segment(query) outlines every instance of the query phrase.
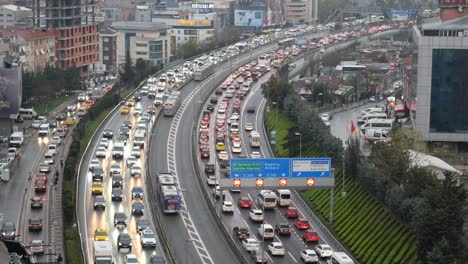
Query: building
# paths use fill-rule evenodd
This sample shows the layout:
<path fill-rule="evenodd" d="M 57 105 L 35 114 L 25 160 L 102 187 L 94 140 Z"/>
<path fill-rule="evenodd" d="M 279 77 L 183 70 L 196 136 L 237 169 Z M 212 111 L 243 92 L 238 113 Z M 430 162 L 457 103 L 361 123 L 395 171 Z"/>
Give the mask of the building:
<path fill-rule="evenodd" d="M 15 26 L 20 25 L 24 26 L 31 25 L 32 10 L 28 8 L 22 6 L 12 5 L 3 5 L 1 6 L 0 7 L 0 27 L 3 28 L 11 27 Z"/>
<path fill-rule="evenodd" d="M 94 72 L 94 63 L 98 62 L 99 56 L 98 29 L 94 19 L 95 13 L 95 0 L 39 0 L 33 2 L 33 23 L 34 27 L 42 29 L 55 29 L 56 37 L 56 65 L 61 68 L 77 67 L 82 75 L 88 75 Z"/>
<path fill-rule="evenodd" d="M 291 23 L 295 24 L 310 23 L 316 21 L 317 19 L 318 0 L 284 0 L 284 15 L 285 21 Z"/>
<path fill-rule="evenodd" d="M 4 29 L 0 31 L 0 36 L 4 39 L 8 39 L 8 49 L 10 54 L 18 57 L 21 63 L 23 71 L 34 72 L 38 72 L 43 70 L 49 66 L 54 66 L 55 62 L 55 34 L 54 30 L 17 29 Z"/>
<path fill-rule="evenodd" d="M 149 6 L 145 5 L 141 6 L 139 5 L 135 7 L 135 21 L 140 22 L 152 22 L 152 18 L 153 8 L 152 8 Z"/>
<path fill-rule="evenodd" d="M 234 25 L 239 28 L 242 33 L 262 32 L 264 25 L 268 24 L 268 21 L 265 20 L 267 12 L 267 2 L 264 0 L 239 0 L 234 12 Z"/>
<path fill-rule="evenodd" d="M 464 153 L 468 152 L 468 94 L 466 86 L 468 82 L 468 77 L 466 73 L 468 57 L 468 1 L 458 1 L 459 5 L 452 5 L 453 1 L 440 1 L 440 18 L 423 24 L 419 27 L 413 26 L 413 38 L 417 47 L 413 54 L 413 72 L 416 77 L 416 85 L 410 85 L 416 88 L 417 104 L 416 129 L 422 133 L 423 139 L 427 142 L 428 152 L 435 154 Z"/>
<path fill-rule="evenodd" d="M 18 118 L 19 111 L 22 101 L 22 76 L 21 63 L 19 57 L 11 54 L 9 50 L 4 49 L 9 46 L 9 38 L 0 37 L 0 114 L 0 135 L 5 136 L 9 136 L 13 129 L 11 120 L 14 120 Z"/>
<path fill-rule="evenodd" d="M 100 49 L 99 64 L 97 67 L 99 73 L 113 74 L 113 75 L 117 74 L 118 70 L 117 57 L 117 42 L 118 32 L 110 27 L 107 27 L 100 30 L 99 35 L 99 45 Z"/>
<path fill-rule="evenodd" d="M 133 62 L 140 58 L 145 60 L 152 65 L 156 65 L 167 64 L 172 56 L 171 51 L 171 44 L 170 37 L 167 32 L 168 28 L 164 23 L 146 22 L 137 22 L 128 21 L 124 22 L 116 22 L 112 23 L 111 28 L 118 32 L 117 41 L 117 63 L 119 66 L 124 65 L 127 52 L 129 53 Z"/>

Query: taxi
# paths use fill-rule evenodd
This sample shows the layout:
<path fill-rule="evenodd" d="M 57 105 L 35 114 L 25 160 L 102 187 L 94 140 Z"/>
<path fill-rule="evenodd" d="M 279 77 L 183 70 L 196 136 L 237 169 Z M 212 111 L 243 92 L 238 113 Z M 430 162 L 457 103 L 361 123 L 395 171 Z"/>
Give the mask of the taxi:
<path fill-rule="evenodd" d="M 70 126 L 72 126 L 76 124 L 76 119 L 73 117 L 68 117 L 65 122 L 65 125 Z"/>
<path fill-rule="evenodd" d="M 123 106 L 120 112 L 122 115 L 128 115 L 129 111 L 129 110 L 128 106 Z"/>
<path fill-rule="evenodd" d="M 93 196 L 94 194 L 98 195 L 102 195 L 103 191 L 103 186 L 102 182 L 93 182 L 92 187 L 92 192 Z"/>
<path fill-rule="evenodd" d="M 216 145 L 216 151 L 224 151 L 225 149 L 225 144 L 222 142 L 217 142 Z"/>
<path fill-rule="evenodd" d="M 109 239 L 108 233 L 107 233 L 105 229 L 96 229 L 95 231 L 94 240 L 97 241 L 104 241 Z"/>
<path fill-rule="evenodd" d="M 128 100 L 126 104 L 126 106 L 131 107 L 133 107 L 135 104 L 135 100 L 132 98 Z"/>

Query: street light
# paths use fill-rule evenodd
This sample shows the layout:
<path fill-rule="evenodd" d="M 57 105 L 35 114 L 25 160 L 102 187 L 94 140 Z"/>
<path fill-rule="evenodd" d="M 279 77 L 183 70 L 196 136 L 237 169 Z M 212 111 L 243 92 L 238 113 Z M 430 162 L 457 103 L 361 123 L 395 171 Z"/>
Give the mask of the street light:
<path fill-rule="evenodd" d="M 275 106 L 275 130 L 277 134 L 277 125 L 278 109 L 278 104 L 275 102 L 270 103 Z"/>
<path fill-rule="evenodd" d="M 299 142 L 300 153 L 300 157 L 302 157 L 302 134 L 298 132 L 296 132 L 295 135 L 298 136 L 299 136 L 300 144 Z"/>

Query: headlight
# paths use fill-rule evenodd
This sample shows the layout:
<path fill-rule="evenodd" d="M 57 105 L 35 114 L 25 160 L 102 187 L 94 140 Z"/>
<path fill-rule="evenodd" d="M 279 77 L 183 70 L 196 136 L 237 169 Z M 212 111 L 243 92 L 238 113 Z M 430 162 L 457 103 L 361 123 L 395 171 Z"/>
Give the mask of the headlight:
<path fill-rule="evenodd" d="M 120 242 L 117 244 L 120 246 L 123 244 Z"/>
<path fill-rule="evenodd" d="M 132 209 L 132 212 L 135 212 L 135 209 Z"/>

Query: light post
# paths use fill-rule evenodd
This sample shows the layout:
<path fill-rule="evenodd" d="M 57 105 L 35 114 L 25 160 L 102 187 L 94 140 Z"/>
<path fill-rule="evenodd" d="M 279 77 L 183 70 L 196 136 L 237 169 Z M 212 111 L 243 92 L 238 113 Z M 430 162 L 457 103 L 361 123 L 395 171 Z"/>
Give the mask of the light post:
<path fill-rule="evenodd" d="M 275 102 L 270 103 L 275 106 L 275 130 L 277 133 L 277 126 L 278 110 L 278 104 Z"/>
<path fill-rule="evenodd" d="M 302 157 L 302 134 L 298 132 L 296 132 L 295 135 L 298 136 L 299 136 L 300 143 L 299 144 L 300 153 L 300 157 Z"/>
<path fill-rule="evenodd" d="M 323 95 L 323 93 L 318 93 L 316 97 L 316 108 L 318 113 L 319 104 L 318 106 L 318 101 L 319 97 Z"/>

